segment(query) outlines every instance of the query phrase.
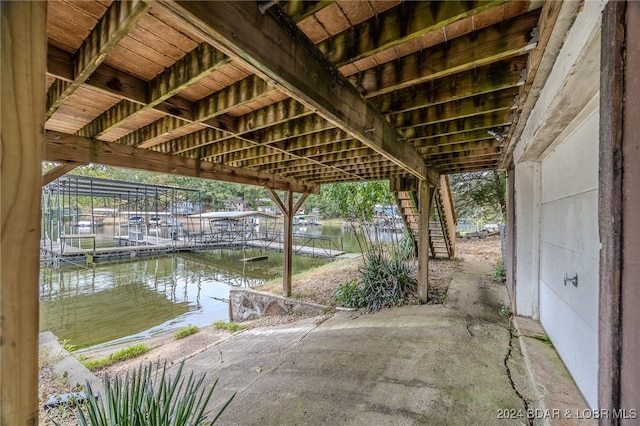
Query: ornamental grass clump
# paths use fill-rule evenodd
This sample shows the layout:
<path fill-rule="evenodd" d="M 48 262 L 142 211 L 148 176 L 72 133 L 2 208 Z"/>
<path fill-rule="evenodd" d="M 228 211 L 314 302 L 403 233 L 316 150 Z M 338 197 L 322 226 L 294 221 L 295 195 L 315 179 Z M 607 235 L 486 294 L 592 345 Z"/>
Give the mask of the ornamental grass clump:
<path fill-rule="evenodd" d="M 371 250 L 364 255 L 362 264 L 359 271 L 359 278 L 342 284 L 336 291 L 335 296 L 337 302 L 342 306 L 350 308 L 362 308 L 370 312 L 374 312 L 386 307 L 398 306 L 403 304 L 415 294 L 417 287 L 417 277 L 410 263 L 404 260 L 396 254 L 388 254 L 380 250 Z"/>
<path fill-rule="evenodd" d="M 78 406 L 78 417 L 80 426 L 173 426 L 214 424 L 236 395 L 234 393 L 219 410 L 212 421 L 208 419 L 207 405 L 217 384 L 217 379 L 210 390 L 206 390 L 204 374 L 198 377 L 191 373 L 186 377 L 182 377 L 184 362 L 179 365 L 175 375 L 168 374 L 166 362 L 160 371 L 159 365 L 153 373 L 152 363 L 140 367 L 124 378 L 116 377 L 112 380 L 105 373 L 105 400 L 100 402 L 87 382 L 88 401 L 82 406 Z"/>
<path fill-rule="evenodd" d="M 364 256 L 363 264 L 360 271 L 360 284 L 363 295 L 365 309 L 370 312 L 377 311 L 383 308 L 402 305 L 409 297 L 415 293 L 417 286 L 417 279 L 409 264 L 395 255 L 390 255 L 377 251 L 371 251 Z"/>

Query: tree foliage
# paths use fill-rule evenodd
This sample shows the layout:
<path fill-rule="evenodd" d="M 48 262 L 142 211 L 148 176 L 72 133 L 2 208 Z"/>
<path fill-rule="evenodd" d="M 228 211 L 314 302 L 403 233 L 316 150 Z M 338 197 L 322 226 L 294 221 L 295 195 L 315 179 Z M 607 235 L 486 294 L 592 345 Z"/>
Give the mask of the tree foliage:
<path fill-rule="evenodd" d="M 457 216 L 477 219 L 494 222 L 504 222 L 506 219 L 506 173 L 503 171 L 484 171 L 480 172 L 475 172 L 455 174 L 449 176 L 450 183 Z"/>
<path fill-rule="evenodd" d="M 375 204 L 391 204 L 393 200 L 387 181 L 371 181 L 369 182 L 355 182 L 324 185 L 321 191 L 320 200 L 326 213 L 331 213 L 331 216 L 336 216 L 351 220 L 357 220 L 368 222 L 372 220 L 374 213 Z"/>

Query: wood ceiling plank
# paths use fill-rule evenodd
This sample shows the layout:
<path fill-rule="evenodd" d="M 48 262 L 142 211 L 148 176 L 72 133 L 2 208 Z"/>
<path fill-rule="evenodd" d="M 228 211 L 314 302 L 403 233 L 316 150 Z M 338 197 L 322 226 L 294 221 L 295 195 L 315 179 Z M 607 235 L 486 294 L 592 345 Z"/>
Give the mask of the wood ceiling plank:
<path fill-rule="evenodd" d="M 144 170 L 238 183 L 263 186 L 278 190 L 288 190 L 303 193 L 319 193 L 319 187 L 311 183 L 306 183 L 265 173 L 255 172 L 212 163 L 125 146 L 113 143 L 101 142 L 80 136 L 48 131 L 46 135 L 45 152 L 44 159 L 48 161 L 76 163 L 92 163 Z"/>
<path fill-rule="evenodd" d="M 79 48 L 74 63 L 74 79 L 72 83 L 66 84 L 63 92 L 55 92 L 56 97 L 47 93 L 47 112 L 45 116 L 47 120 L 77 88 L 84 83 L 95 70 L 104 60 L 109 52 L 113 50 L 126 35 L 129 30 L 148 10 L 149 6 L 141 1 L 133 1 L 129 2 L 116 2 L 111 6 Z"/>
<path fill-rule="evenodd" d="M 429 157 L 433 155 L 455 152 L 465 152 L 473 150 L 488 148 L 498 148 L 502 143 L 494 138 L 488 137 L 486 139 L 477 141 L 465 142 L 456 144 L 433 146 L 417 149 L 421 154 Z"/>
<path fill-rule="evenodd" d="M 400 131 L 412 127 L 431 124 L 500 111 L 510 110 L 515 107 L 514 101 L 518 91 L 511 88 L 498 91 L 455 100 L 405 112 L 389 114 L 387 119 Z"/>
<path fill-rule="evenodd" d="M 409 145 L 399 145 L 395 142 L 401 137 L 397 132 L 339 73 L 333 64 L 329 62 L 281 10 L 273 8 L 263 15 L 259 10 L 257 2 L 220 2 L 212 9 L 207 2 L 187 1 L 171 1 L 159 3 L 177 15 L 186 24 L 191 26 L 210 42 L 254 71 L 264 78 L 277 83 L 283 91 L 314 109 L 326 119 L 384 155 L 421 179 L 427 179 L 427 171 L 424 164 Z M 428 178 L 435 182 L 437 177 L 433 174 Z M 334 102 L 339 98 L 343 102 Z"/>
<path fill-rule="evenodd" d="M 88 2 L 85 0 L 65 0 L 65 4 L 66 3 L 87 14 L 91 16 L 97 20 L 101 18 L 104 14 L 107 9 L 107 7 L 103 5 L 98 2 Z"/>
<path fill-rule="evenodd" d="M 448 135 L 482 129 L 493 129 L 491 128 L 506 126 L 511 124 L 509 110 L 505 112 L 496 112 L 488 114 L 466 118 L 452 120 L 431 125 L 417 126 L 413 128 L 409 128 L 402 131 L 406 138 L 412 140 L 427 138 L 431 137 Z"/>
<path fill-rule="evenodd" d="M 464 98 L 503 89 L 518 87 L 527 62 L 526 57 L 522 56 L 513 59 L 502 61 L 426 82 L 421 84 L 368 98 L 383 114 L 407 111 L 423 106 L 427 106 Z"/>
<path fill-rule="evenodd" d="M 290 0 L 285 2 L 283 6 L 286 12 L 295 22 L 299 22 L 313 15 L 318 11 L 334 3 L 334 0 L 323 0 L 319 1 L 311 0 Z"/>
<path fill-rule="evenodd" d="M 448 135 L 442 135 L 411 141 L 412 144 L 417 151 L 423 153 L 425 148 L 443 146 L 468 142 L 483 140 L 493 136 L 489 135 L 487 129 L 478 129 L 473 131 L 457 133 Z"/>
<path fill-rule="evenodd" d="M 418 38 L 423 35 L 440 29 L 452 23 L 469 17 L 484 10 L 490 9 L 502 4 L 505 0 L 497 1 L 478 1 L 460 2 L 456 1 L 412 2 L 404 2 L 362 23 L 349 28 L 342 32 L 333 36 L 318 44 L 318 48 L 329 55 L 330 60 L 340 67 L 349 63 L 384 51 Z"/>
<path fill-rule="evenodd" d="M 224 64 L 229 63 L 229 58 L 204 42 L 150 82 L 148 91 L 149 99 L 145 105 L 133 107 L 131 102 L 123 101 L 130 115 L 125 115 L 108 111 L 93 121 L 78 133 L 82 136 L 93 137 L 100 137 L 111 130 L 120 126 L 125 121 L 133 118 L 137 115 L 154 108 L 180 92 L 183 88 L 195 83 Z M 175 119 L 174 124 L 179 123 Z"/>
<path fill-rule="evenodd" d="M 438 169 L 440 173 L 449 175 L 452 174 L 464 173 L 480 171 L 497 170 L 497 162 L 486 162 L 488 163 L 470 165 L 466 166 L 461 166 L 443 167 Z"/>
<path fill-rule="evenodd" d="M 530 45 L 531 35 L 531 29 L 536 26 L 540 11 L 536 10 L 507 21 L 503 21 L 493 26 L 475 32 L 467 36 L 461 37 L 402 58 L 378 66 L 349 77 L 349 81 L 364 92 L 367 97 L 390 92 L 433 79 L 442 77 L 492 63 L 501 60 L 518 56 L 535 47 Z"/>
<path fill-rule="evenodd" d="M 428 164 L 437 166 L 445 164 L 449 164 L 466 163 L 474 161 L 488 160 L 492 159 L 497 160 L 499 156 L 500 150 L 496 148 L 484 148 L 480 149 L 473 149 L 461 152 L 454 152 L 450 153 L 433 155 L 428 157 L 427 160 Z"/>

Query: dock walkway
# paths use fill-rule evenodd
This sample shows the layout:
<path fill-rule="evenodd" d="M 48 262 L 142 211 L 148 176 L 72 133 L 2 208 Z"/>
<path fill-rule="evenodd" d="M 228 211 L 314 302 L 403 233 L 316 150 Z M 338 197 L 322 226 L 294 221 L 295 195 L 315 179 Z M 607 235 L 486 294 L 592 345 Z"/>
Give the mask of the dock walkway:
<path fill-rule="evenodd" d="M 67 235 L 59 241 L 41 240 L 41 259 L 56 265 L 66 263 L 105 262 L 139 257 L 154 256 L 175 252 L 185 252 L 225 248 L 251 247 L 264 250 L 282 252 L 284 247 L 280 233 L 266 235 L 262 238 L 238 233 L 190 233 L 175 239 L 165 238 L 153 235 L 149 235 L 139 239 L 132 239 L 127 236 L 114 236 L 114 247 L 96 247 L 94 234 L 81 234 L 79 239 L 77 235 Z M 312 257 L 333 259 L 346 253 L 342 250 L 333 248 L 326 237 L 315 237 L 304 234 L 294 235 L 293 253 Z M 81 248 L 80 240 L 88 238 L 93 240 L 92 248 Z M 78 240 L 78 247 L 71 244 L 74 240 Z"/>

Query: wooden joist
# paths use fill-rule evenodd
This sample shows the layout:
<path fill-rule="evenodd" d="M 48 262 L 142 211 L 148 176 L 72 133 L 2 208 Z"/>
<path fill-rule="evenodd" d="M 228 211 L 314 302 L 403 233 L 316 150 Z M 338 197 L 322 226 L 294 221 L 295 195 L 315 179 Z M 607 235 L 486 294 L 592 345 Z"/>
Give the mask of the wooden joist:
<path fill-rule="evenodd" d="M 84 42 L 76 54 L 73 66 L 73 79 L 71 83 L 61 81 L 56 83 L 47 93 L 47 111 L 45 115 L 46 119 L 50 118 L 58 109 L 92 74 L 104 60 L 109 52 L 116 47 L 119 42 L 138 21 L 149 10 L 149 6 L 143 0 L 134 0 L 123 2 L 114 2 Z"/>
<path fill-rule="evenodd" d="M 274 189 L 283 190 L 290 190 L 302 193 L 319 193 L 319 188 L 316 184 L 305 183 L 264 173 L 245 170 L 204 161 L 169 155 L 157 152 L 105 142 L 98 141 L 80 136 L 48 131 L 46 135 L 45 160 L 59 162 L 66 161 L 72 163 L 93 163 L 173 174 L 238 183 L 263 186 Z"/>
<path fill-rule="evenodd" d="M 427 179 L 425 164 L 409 145 L 399 145 L 395 142 L 402 137 L 360 94 L 319 51 L 280 9 L 269 9 L 270 13 L 260 14 L 258 2 L 220 2 L 213 9 L 208 3 L 191 1 L 161 3 L 169 10 L 179 15 L 182 22 L 197 30 L 202 37 L 264 78 L 277 84 L 281 90 L 317 111 L 324 118 L 398 164 L 410 173 L 422 178 Z"/>

